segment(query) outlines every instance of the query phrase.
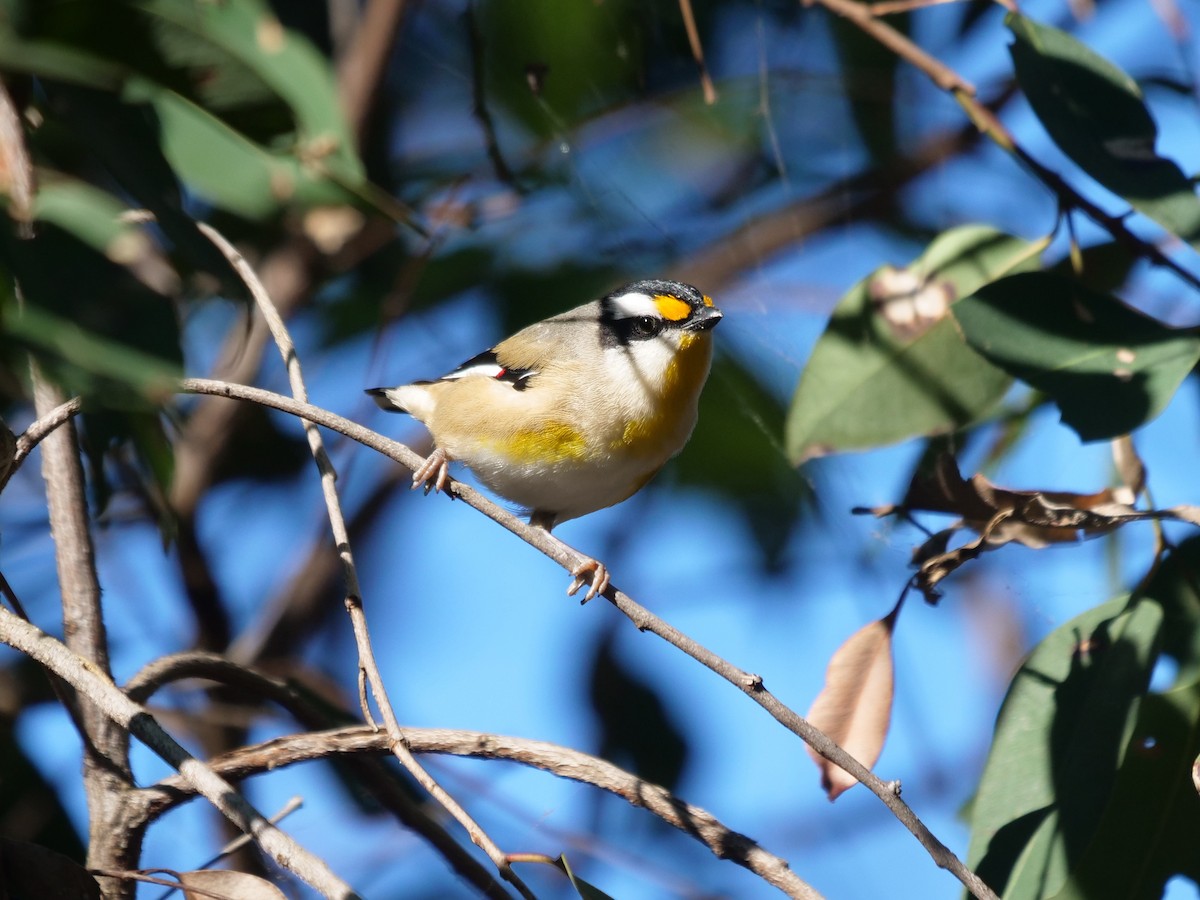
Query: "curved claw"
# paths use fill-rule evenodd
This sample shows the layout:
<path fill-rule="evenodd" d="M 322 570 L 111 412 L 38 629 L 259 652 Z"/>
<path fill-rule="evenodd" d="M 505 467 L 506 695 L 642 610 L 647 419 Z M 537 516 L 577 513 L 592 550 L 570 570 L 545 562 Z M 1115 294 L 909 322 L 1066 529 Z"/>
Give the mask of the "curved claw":
<path fill-rule="evenodd" d="M 586 558 L 569 572 L 574 577 L 567 591 L 568 596 L 574 596 L 587 581 L 584 576 L 590 573 L 590 586 L 580 603 L 586 603 L 607 590 L 611 579 L 606 567 L 596 559 Z"/>
<path fill-rule="evenodd" d="M 431 491 L 440 492 L 444 489 L 448 476 L 449 458 L 443 449 L 437 447 L 424 462 L 413 474 L 413 481 L 411 486 L 413 490 L 423 487 L 426 495 Z"/>

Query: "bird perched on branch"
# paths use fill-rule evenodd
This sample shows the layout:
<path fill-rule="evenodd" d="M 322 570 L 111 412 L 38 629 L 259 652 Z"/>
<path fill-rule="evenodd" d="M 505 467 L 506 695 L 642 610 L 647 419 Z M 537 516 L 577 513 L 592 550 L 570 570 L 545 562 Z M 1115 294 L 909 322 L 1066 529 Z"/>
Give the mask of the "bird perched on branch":
<path fill-rule="evenodd" d="M 413 476 L 413 488 L 443 489 L 450 461 L 463 461 L 489 489 L 526 509 L 531 524 L 550 531 L 555 525 L 623 501 L 642 488 L 687 441 L 696 423 L 698 400 L 712 361 L 712 329 L 723 316 L 708 297 L 689 284 L 647 279 L 629 284 L 595 301 L 529 326 L 436 380 L 366 390 L 384 410 L 409 413 L 428 427 L 436 448 Z M 607 589 L 609 578 L 605 565 L 587 558 L 571 572 L 570 596 L 590 580 L 585 602 Z"/>

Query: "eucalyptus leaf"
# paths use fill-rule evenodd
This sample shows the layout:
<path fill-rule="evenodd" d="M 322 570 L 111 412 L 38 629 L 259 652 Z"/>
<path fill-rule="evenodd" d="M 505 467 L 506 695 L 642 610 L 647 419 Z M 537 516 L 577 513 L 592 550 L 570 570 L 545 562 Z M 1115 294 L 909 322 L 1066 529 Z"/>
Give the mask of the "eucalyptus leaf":
<path fill-rule="evenodd" d="M 1110 438 L 1130 432 L 1161 413 L 1183 380 L 1200 359 L 1200 338 L 1191 330 L 1172 329 L 1107 295 L 1086 288 L 1074 279 L 1047 273 L 1023 273 L 989 284 L 953 306 L 953 313 L 968 343 L 992 363 L 1049 395 L 1058 404 L 1063 420 L 1086 441 Z"/>
<path fill-rule="evenodd" d="M 992 746 L 971 813 L 972 834 L 967 863 L 995 890 L 1007 896 L 1046 896 L 1064 887 L 1071 865 L 1080 859 L 1091 842 L 1114 785 L 1119 764 L 1133 730 L 1139 702 L 1146 691 L 1156 655 L 1163 614 L 1161 606 L 1149 598 L 1131 602 L 1123 597 L 1093 608 L 1056 629 L 1039 644 L 1014 677 L 998 717 Z M 1029 883 L 1038 885 L 1038 890 L 1027 894 Z"/>
<path fill-rule="evenodd" d="M 1017 79 L 1038 118 L 1061 150 L 1098 182 L 1128 201 L 1133 207 L 1194 246 L 1200 247 L 1200 203 L 1191 180 L 1176 163 L 1156 153 L 1157 127 L 1133 78 L 1067 33 L 1012 12 L 1005 20 L 1015 39 L 1010 47 Z"/>
<path fill-rule="evenodd" d="M 828 453 L 886 445 L 919 435 L 931 435 L 955 430 L 982 418 L 1006 392 L 1010 378 L 965 344 L 945 310 L 986 283 L 1012 272 L 1037 266 L 1037 245 L 984 226 L 964 226 L 942 234 L 905 270 L 883 269 L 854 286 L 837 305 L 803 372 L 790 408 L 786 429 L 787 451 L 794 464 Z M 932 294 L 932 314 L 922 317 L 924 296 Z M 901 289 L 889 293 L 886 284 L 889 276 Z"/>
<path fill-rule="evenodd" d="M 1108 803 L 1085 852 L 1078 859 L 1064 888 L 1053 896 L 1058 900 L 1089 900 L 1096 897 L 1125 898 L 1129 900 L 1155 900 L 1162 897 L 1168 880 L 1179 873 L 1200 884 L 1200 862 L 1195 851 L 1195 838 L 1200 832 L 1200 817 L 1195 788 L 1189 775 L 1200 741 L 1194 726 L 1200 719 L 1200 683 L 1191 683 L 1162 694 L 1150 694 L 1142 703 Z"/>

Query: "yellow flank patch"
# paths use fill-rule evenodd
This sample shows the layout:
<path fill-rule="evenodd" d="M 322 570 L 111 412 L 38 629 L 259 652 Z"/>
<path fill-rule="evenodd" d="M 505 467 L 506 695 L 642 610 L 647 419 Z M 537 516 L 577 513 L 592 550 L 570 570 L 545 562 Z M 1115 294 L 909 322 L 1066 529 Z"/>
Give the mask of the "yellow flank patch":
<path fill-rule="evenodd" d="M 584 437 L 580 432 L 563 423 L 548 423 L 542 427 L 515 432 L 507 439 L 500 442 L 500 450 L 520 462 L 535 462 L 552 463 L 582 458 L 585 454 L 586 448 Z"/>
<path fill-rule="evenodd" d="M 684 301 L 669 295 L 656 295 L 654 299 L 655 305 L 662 316 L 669 321 L 684 321 L 691 312 L 691 307 Z"/>

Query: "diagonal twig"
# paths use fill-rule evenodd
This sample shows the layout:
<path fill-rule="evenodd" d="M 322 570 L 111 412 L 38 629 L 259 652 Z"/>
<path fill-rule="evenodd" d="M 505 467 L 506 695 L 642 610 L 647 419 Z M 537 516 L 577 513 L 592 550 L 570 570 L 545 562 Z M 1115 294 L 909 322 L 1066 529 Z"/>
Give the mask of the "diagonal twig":
<path fill-rule="evenodd" d="M 1185 268 L 1156 245 L 1137 236 L 1126 224 L 1127 216 L 1112 216 L 1073 188 L 1062 176 L 1040 163 L 1020 145 L 1012 134 L 989 109 L 976 98 L 974 88 L 950 67 L 921 48 L 891 25 L 875 17 L 868 6 L 858 0 L 801 0 L 807 5 L 819 4 L 835 14 L 847 19 L 921 71 L 938 87 L 951 94 L 962 107 L 975 126 L 1001 148 L 1016 158 L 1058 198 L 1061 207 L 1080 211 L 1124 245 L 1155 265 L 1166 268 L 1193 287 L 1200 290 L 1200 277 Z"/>
<path fill-rule="evenodd" d="M 603 595 L 641 630 L 654 633 L 743 691 L 788 730 L 792 731 L 822 756 L 846 770 L 876 795 L 919 841 L 937 865 L 950 871 L 980 900 L 996 900 L 996 895 L 946 846 L 934 836 L 896 792 L 894 783 L 886 783 L 768 691 L 759 676 L 746 672 L 713 653 L 610 585 Z M 303 418 L 340 433 L 379 452 L 415 471 L 425 460 L 404 445 L 321 408 L 258 388 L 190 377 L 179 382 L 181 392 L 214 395 L 258 403 Z M 451 478 L 445 490 L 494 521 L 570 571 L 586 558 L 578 551 L 539 528 L 527 524 L 469 486 Z"/>

